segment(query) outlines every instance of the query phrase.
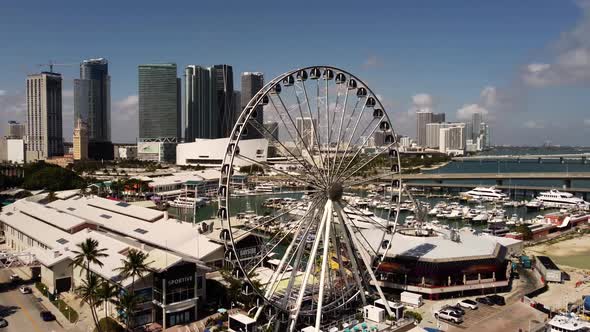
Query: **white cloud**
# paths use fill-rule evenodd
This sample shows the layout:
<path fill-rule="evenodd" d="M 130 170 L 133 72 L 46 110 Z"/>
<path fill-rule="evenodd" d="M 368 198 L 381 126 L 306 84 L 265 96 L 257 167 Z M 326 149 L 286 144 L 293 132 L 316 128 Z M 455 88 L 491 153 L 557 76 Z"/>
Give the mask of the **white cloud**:
<path fill-rule="evenodd" d="M 479 113 L 483 115 L 485 119 L 486 118 L 488 117 L 489 111 L 485 108 L 477 104 L 466 104 L 458 110 L 456 115 L 459 120 L 467 120 L 471 119 L 473 114 Z"/>
<path fill-rule="evenodd" d="M 12 120 L 22 122 L 24 123 L 26 116 L 26 98 L 22 92 L 18 92 L 14 94 L 9 94 L 6 90 L 1 90 L 0 97 L 0 136 L 3 135 L 6 128 L 6 123 Z"/>
<path fill-rule="evenodd" d="M 111 126 L 112 140 L 115 142 L 135 142 L 138 135 L 138 95 L 131 95 L 116 101 L 112 104 L 111 117 Z"/>
<path fill-rule="evenodd" d="M 545 125 L 543 123 L 532 120 L 531 120 L 524 122 L 524 127 L 530 129 L 541 129 L 545 128 Z"/>
<path fill-rule="evenodd" d="M 374 55 L 370 55 L 364 62 L 362 67 L 366 69 L 372 68 L 376 68 L 381 66 L 382 64 L 382 60 L 378 57 Z"/>
<path fill-rule="evenodd" d="M 412 97 L 412 101 L 413 109 L 411 109 L 415 111 L 420 110 L 431 111 L 433 107 L 434 103 L 433 98 L 430 94 L 424 93 L 420 93 L 413 96 Z"/>
<path fill-rule="evenodd" d="M 582 18 L 573 29 L 562 34 L 560 38 L 555 44 L 555 52 L 552 56 L 550 61 L 541 62 L 534 62 L 527 65 L 522 69 L 521 77 L 525 84 L 535 87 L 542 87 L 554 85 L 570 85 L 590 82 L 590 0 L 579 0 L 575 2 L 583 12 Z"/>
<path fill-rule="evenodd" d="M 487 86 L 481 91 L 480 96 L 482 103 L 483 106 L 488 108 L 496 106 L 499 102 L 498 89 L 494 86 Z"/>

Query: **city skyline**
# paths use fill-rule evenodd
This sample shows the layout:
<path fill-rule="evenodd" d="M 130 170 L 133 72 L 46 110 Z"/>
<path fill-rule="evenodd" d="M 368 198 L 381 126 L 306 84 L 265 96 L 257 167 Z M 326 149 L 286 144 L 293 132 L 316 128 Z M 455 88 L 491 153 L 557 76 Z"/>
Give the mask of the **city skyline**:
<path fill-rule="evenodd" d="M 190 10 L 163 9 L 148 1 L 140 8 L 141 14 L 122 23 L 117 20 L 138 9 L 131 5 L 105 2 L 104 11 L 117 11 L 118 15 L 107 19 L 105 30 L 87 31 L 98 19 L 98 15 L 85 13 L 81 8 L 69 8 L 66 14 L 44 3 L 2 4 L 6 17 L 0 24 L 4 31 L 15 31 L 5 39 L 6 50 L 2 67 L 4 75 L 0 83 L 0 122 L 25 120 L 24 82 L 26 75 L 47 69 L 35 65 L 52 59 L 57 62 L 76 63 L 88 58 L 104 57 L 109 60 L 112 101 L 112 140 L 116 142 L 132 142 L 138 137 L 137 120 L 137 64 L 175 62 L 180 69 L 191 63 L 226 63 L 232 65 L 237 89 L 239 72 L 262 71 L 268 80 L 287 70 L 309 64 L 331 63 L 356 73 L 368 82 L 384 102 L 399 133 L 415 137 L 415 110 L 419 108 L 447 114 L 448 121 L 462 121 L 475 111 L 484 111 L 495 129 L 495 144 L 520 144 L 539 145 L 548 140 L 561 145 L 585 145 L 584 136 L 590 133 L 589 98 L 585 92 L 590 76 L 588 60 L 590 8 L 589 1 L 546 1 L 513 2 L 504 1 L 476 5 L 460 0 L 455 7 L 432 3 L 381 3 L 379 12 L 374 13 L 376 23 L 342 36 L 333 29 L 327 31 L 333 42 L 324 45 L 317 42 L 314 25 L 331 4 L 321 4 L 319 10 L 287 9 L 275 4 L 263 6 L 269 18 L 258 24 L 249 24 L 249 37 L 280 24 L 283 32 L 271 32 L 268 40 L 258 41 L 247 38 L 236 27 L 246 23 L 251 14 L 258 15 L 262 7 L 235 4 L 236 9 L 222 14 L 224 26 L 216 25 L 216 32 L 206 32 L 200 28 L 220 18 L 206 17 L 220 8 L 209 4 L 200 4 L 198 25 L 182 19 Z M 64 139 L 70 142 L 73 129 L 73 80 L 77 75 L 77 66 L 56 68 L 63 76 Z M 25 12 L 33 18 L 46 14 L 59 19 L 42 33 L 17 21 Z M 353 6 L 345 5 L 332 10 L 334 14 L 320 21 L 326 23 L 358 19 Z M 370 49 L 355 46 L 358 38 L 368 38 Z M 156 25 L 144 24 L 141 33 L 133 26 L 159 18 Z M 43 51 L 26 53 L 26 45 L 34 45 Z M 56 37 L 49 42 L 42 39 L 45 33 Z M 305 22 L 297 22 L 291 18 L 305 16 Z M 416 28 L 416 17 L 421 18 L 420 28 Z M 212 46 L 205 49 L 193 46 L 206 44 Z M 115 28 L 118 39 L 110 38 Z M 162 17 L 177 17 L 173 21 Z M 75 24 L 81 29 L 70 29 Z M 166 38 L 171 34 L 179 37 Z"/>

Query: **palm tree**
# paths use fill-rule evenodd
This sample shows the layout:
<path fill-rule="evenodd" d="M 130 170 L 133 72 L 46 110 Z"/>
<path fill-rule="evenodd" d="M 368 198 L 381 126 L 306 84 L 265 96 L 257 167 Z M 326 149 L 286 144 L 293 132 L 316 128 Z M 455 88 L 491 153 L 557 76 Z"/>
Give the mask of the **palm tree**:
<path fill-rule="evenodd" d="M 77 296 L 81 299 L 81 307 L 85 302 L 89 305 L 93 320 L 95 324 L 96 328 L 98 332 L 102 332 L 99 324 L 98 317 L 96 311 L 96 303 L 99 302 L 98 291 L 100 283 L 98 278 L 96 274 L 90 273 L 85 280 L 83 278 L 81 285 L 76 288 L 76 292 Z"/>
<path fill-rule="evenodd" d="M 93 263 L 101 267 L 104 265 L 100 260 L 100 258 L 108 257 L 108 254 L 104 253 L 107 249 L 103 248 L 99 249 L 99 243 L 96 239 L 88 238 L 83 242 L 77 244 L 78 250 L 71 251 L 76 255 L 73 260 L 72 265 L 80 266 L 86 270 L 87 275 L 87 279 L 89 278 L 91 273 L 90 268 L 90 264 Z"/>
<path fill-rule="evenodd" d="M 115 304 L 115 298 L 118 293 L 118 287 L 115 285 L 113 285 L 106 280 L 103 280 L 96 292 L 98 301 L 94 304 L 97 307 L 104 304 L 105 316 L 105 322 L 108 315 L 108 304 L 111 303 Z"/>
<path fill-rule="evenodd" d="M 126 259 L 121 259 L 123 266 L 115 269 L 115 270 L 120 272 L 124 278 L 132 277 L 131 293 L 134 293 L 134 284 L 136 279 L 142 279 L 143 275 L 150 271 L 149 265 L 154 262 L 147 262 L 148 255 L 142 251 L 134 249 L 129 249 Z"/>
<path fill-rule="evenodd" d="M 133 322 L 133 314 L 139 302 L 138 296 L 130 292 L 124 291 L 114 302 L 118 311 L 125 313 L 125 324 L 128 330 L 132 326 Z"/>

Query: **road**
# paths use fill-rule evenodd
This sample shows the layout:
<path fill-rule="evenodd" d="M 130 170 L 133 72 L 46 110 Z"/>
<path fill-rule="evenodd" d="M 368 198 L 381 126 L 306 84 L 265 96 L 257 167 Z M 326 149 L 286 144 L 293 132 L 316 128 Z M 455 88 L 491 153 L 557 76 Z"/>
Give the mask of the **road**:
<path fill-rule="evenodd" d="M 0 283 L 4 286 L 0 292 L 0 308 L 3 317 L 7 320 L 9 325 L 6 328 L 0 329 L 3 332 L 58 332 L 65 331 L 56 321 L 50 322 L 44 322 L 40 317 L 40 312 L 44 305 L 32 294 L 21 294 L 18 289 L 18 286 L 10 284 L 10 275 L 13 273 L 8 269 L 0 269 Z M 46 299 L 43 302 L 47 304 L 49 303 Z"/>

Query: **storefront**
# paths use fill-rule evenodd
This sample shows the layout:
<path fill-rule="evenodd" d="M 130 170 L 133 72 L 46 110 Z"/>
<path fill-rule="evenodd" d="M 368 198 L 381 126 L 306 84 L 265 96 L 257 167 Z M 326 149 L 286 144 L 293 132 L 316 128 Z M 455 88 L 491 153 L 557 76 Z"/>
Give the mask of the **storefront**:
<path fill-rule="evenodd" d="M 155 314 L 155 321 L 161 324 L 165 327 L 170 327 L 176 325 L 187 324 L 196 320 L 197 314 L 197 300 L 199 289 L 203 287 L 202 276 L 197 275 L 196 265 L 193 263 L 181 263 L 183 264 L 174 266 L 163 272 L 154 275 L 154 304 L 156 305 Z"/>

